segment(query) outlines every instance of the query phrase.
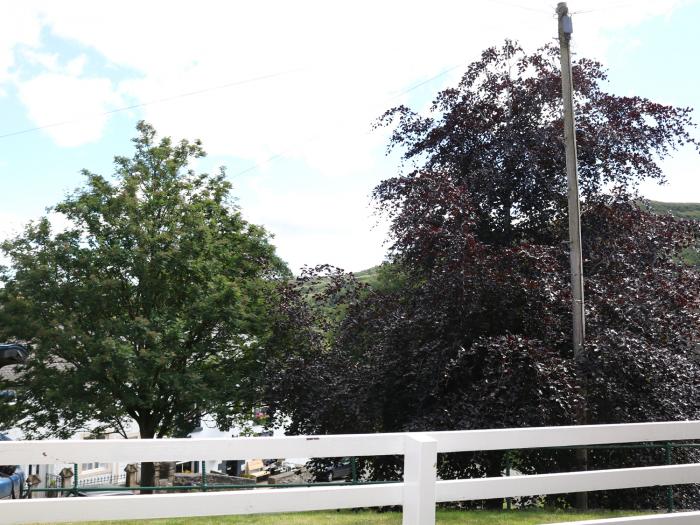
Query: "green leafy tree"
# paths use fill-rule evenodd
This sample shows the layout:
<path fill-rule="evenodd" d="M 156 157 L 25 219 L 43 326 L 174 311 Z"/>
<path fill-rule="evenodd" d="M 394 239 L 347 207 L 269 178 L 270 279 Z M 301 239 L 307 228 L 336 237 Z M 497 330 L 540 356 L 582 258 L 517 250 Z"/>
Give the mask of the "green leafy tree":
<path fill-rule="evenodd" d="M 255 403 L 257 352 L 267 333 L 266 305 L 276 278 L 289 275 L 285 264 L 277 257 L 265 229 L 246 222 L 234 202 L 223 168 L 218 175 L 197 174 L 188 167 L 193 160 L 205 155 L 200 142 L 157 140 L 153 126 L 140 122 L 133 158 L 115 157 L 115 172 L 112 180 L 85 170 L 86 184 L 53 208 L 70 224 L 66 231 L 54 232 L 47 217 L 29 225 L 21 235 L 1 245 L 12 264 L 1 273 L 4 286 L 0 291 L 0 337 L 31 342 L 33 352 L 16 380 L 17 400 L 13 408 L 13 419 L 30 436 L 66 436 L 83 429 L 125 433 L 126 423 L 136 421 L 142 439 L 178 435 L 190 431 L 202 414 L 210 414 L 225 428 Z M 153 476 L 152 464 L 143 464 L 142 478 L 147 485 Z"/>

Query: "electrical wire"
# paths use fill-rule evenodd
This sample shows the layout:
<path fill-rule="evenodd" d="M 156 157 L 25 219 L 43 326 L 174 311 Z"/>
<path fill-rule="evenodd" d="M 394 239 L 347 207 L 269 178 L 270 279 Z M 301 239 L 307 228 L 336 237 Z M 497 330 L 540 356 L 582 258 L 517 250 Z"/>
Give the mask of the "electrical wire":
<path fill-rule="evenodd" d="M 269 74 L 210 87 L 131 105 L 72 119 L 52 123 L 7 133 L 0 134 L 1 139 L 80 122 L 99 116 L 104 116 L 180 99 L 246 84 L 278 77 L 299 71 L 301 68 Z M 389 99 L 400 97 L 449 73 L 464 64 L 457 64 L 421 82 L 401 91 Z M 536 8 L 499 0 L 491 0 L 491 2 L 507 7 L 511 7 L 533 12 L 549 14 L 549 11 L 540 8 Z M 257 164 L 236 174 L 239 175 L 248 172 L 283 156 L 285 153 L 278 153 Z M 313 137 L 307 141 L 303 142 L 302 145 L 317 138 Z"/>
<path fill-rule="evenodd" d="M 188 92 L 118 108 L 73 119 L 43 125 L 3 134 L 0 135 L 0 139 L 6 138 L 37 131 L 66 125 L 84 121 L 99 116 L 104 116 L 152 105 L 171 101 L 233 87 L 278 77 L 300 71 L 302 68 L 290 70 L 250 78 Z"/>
<path fill-rule="evenodd" d="M 407 88 L 402 90 L 385 100 L 385 104 L 393 100 L 409 93 L 446 75 L 458 68 L 463 67 L 466 63 L 459 63 L 441 71 L 435 75 L 427 79 L 412 85 Z M 282 152 L 278 152 L 263 160 L 247 168 L 232 174 L 232 177 L 237 177 L 260 168 L 276 160 L 284 157 L 290 153 L 291 149 Z M 308 144 L 322 137 L 327 135 L 327 130 L 320 134 L 316 134 L 297 144 L 297 148 Z"/>
<path fill-rule="evenodd" d="M 92 114 L 77 118 L 47 124 L 1 134 L 0 139 L 2 139 L 38 131 L 67 125 L 91 119 L 100 116 L 104 116 L 180 99 L 250 83 L 270 79 L 300 71 L 302 67 L 291 70 L 269 74 L 210 87 L 153 100 Z M 450 72 L 463 64 L 459 64 L 440 73 L 397 94 L 394 98 L 410 92 Z M 512 3 L 501 0 L 491 0 L 491 2 L 506 6 L 534 12 L 550 14 L 549 12 L 539 8 L 535 8 Z M 281 155 L 272 155 L 271 159 Z M 249 171 L 255 167 L 243 171 Z"/>

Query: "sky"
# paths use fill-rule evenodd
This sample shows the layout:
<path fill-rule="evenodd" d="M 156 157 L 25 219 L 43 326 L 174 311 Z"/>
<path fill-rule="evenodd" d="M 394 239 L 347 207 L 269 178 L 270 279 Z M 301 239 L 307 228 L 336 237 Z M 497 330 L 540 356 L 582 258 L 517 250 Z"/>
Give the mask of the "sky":
<path fill-rule="evenodd" d="M 245 219 L 267 227 L 282 258 L 297 272 L 301 266 L 329 263 L 354 272 L 379 264 L 385 256 L 386 224 L 372 211 L 372 187 L 399 171 L 399 157 L 386 154 L 387 130 L 372 130 L 372 122 L 384 111 L 399 104 L 425 109 L 438 91 L 456 83 L 468 64 L 485 48 L 511 37 L 531 51 L 556 38 L 555 2 L 543 0 L 318 1 L 200 2 L 124 0 L 120 2 L 0 0 L 0 179 L 1 185 L 0 238 L 16 235 L 27 221 L 37 218 L 83 182 L 82 169 L 110 176 L 113 155 L 130 155 L 136 122 L 144 118 L 162 134 L 178 139 L 201 139 L 209 155 L 197 162 L 196 170 L 213 173 L 224 165 Z M 599 60 L 609 68 L 608 90 L 619 95 L 641 95 L 663 103 L 693 108 L 700 122 L 700 69 L 695 58 L 700 48 L 700 0 L 582 0 L 568 2 L 574 18 L 573 52 Z M 643 184 L 642 193 L 649 198 L 670 201 L 700 201 L 700 156 L 686 148 L 664 163 L 668 185 Z"/>

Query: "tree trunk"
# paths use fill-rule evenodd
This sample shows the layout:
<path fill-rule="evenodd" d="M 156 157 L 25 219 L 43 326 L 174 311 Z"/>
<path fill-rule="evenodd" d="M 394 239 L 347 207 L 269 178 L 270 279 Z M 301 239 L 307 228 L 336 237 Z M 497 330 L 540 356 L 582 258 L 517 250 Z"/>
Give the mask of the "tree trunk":
<path fill-rule="evenodd" d="M 156 478 L 155 466 L 153 462 L 141 462 L 140 487 L 151 487 L 155 486 Z M 155 424 L 139 423 L 140 439 L 153 439 L 155 436 Z M 145 490 L 141 489 L 139 494 L 153 494 L 154 490 Z"/>
<path fill-rule="evenodd" d="M 502 476 L 502 466 L 504 453 L 499 451 L 495 451 L 487 453 L 485 458 L 487 462 L 487 477 L 497 478 Z M 484 500 L 483 504 L 485 509 L 499 511 L 503 510 L 503 498 L 499 498 L 493 499 Z"/>

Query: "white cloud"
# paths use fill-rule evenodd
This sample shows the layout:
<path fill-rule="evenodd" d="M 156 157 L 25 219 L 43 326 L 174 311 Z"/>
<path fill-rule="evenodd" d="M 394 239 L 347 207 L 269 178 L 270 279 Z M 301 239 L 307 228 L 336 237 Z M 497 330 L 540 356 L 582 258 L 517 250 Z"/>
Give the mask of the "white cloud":
<path fill-rule="evenodd" d="M 2 11 L 0 15 L 0 86 L 11 78 L 10 69 L 15 65 L 16 49 L 19 45 L 38 46 L 41 27 L 41 21 L 36 9 L 21 2 L 5 2 L 2 6 Z"/>
<path fill-rule="evenodd" d="M 668 184 L 660 185 L 650 181 L 644 182 L 640 187 L 640 191 L 645 197 L 655 200 L 677 202 L 698 202 L 700 198 L 700 155 L 691 147 L 686 147 L 661 163 L 665 173 L 673 175 Z"/>
<path fill-rule="evenodd" d="M 67 63 L 65 68 L 67 73 L 72 76 L 77 77 L 81 75 L 85 66 L 87 61 L 87 57 L 83 54 L 81 54 Z"/>
<path fill-rule="evenodd" d="M 111 81 L 105 78 L 82 78 L 66 74 L 54 73 L 46 73 L 34 77 L 26 81 L 21 81 L 17 83 L 19 98 L 27 108 L 29 117 L 39 126 L 50 126 L 43 131 L 50 135 L 58 145 L 69 147 L 96 141 L 100 139 L 108 117 L 103 113 L 121 101 L 115 93 Z M 51 127 L 52 124 L 76 120 L 76 122 L 60 126 Z"/>
<path fill-rule="evenodd" d="M 328 2 L 285 2 L 243 3 L 203 1 L 194 6 L 191 2 L 137 2 L 133 0 L 110 5 L 88 1 L 42 3 L 37 10 L 55 35 L 92 47 L 113 63 L 140 71 L 144 75 L 121 84 L 121 91 L 143 102 L 302 66 L 298 73 L 147 107 L 146 117 L 165 133 L 180 136 L 200 136 L 212 152 L 256 159 L 287 149 L 291 140 L 312 136 L 339 121 L 368 122 L 386 107 L 390 94 L 454 64 L 467 63 L 485 47 L 508 37 L 518 38 L 529 46 L 541 45 L 557 33 L 550 0 L 523 1 L 519 4 L 538 11 L 509 7 L 507 2 L 392 1 L 378 2 L 361 1 L 345 5 Z M 671 0 L 641 0 L 630 10 L 599 0 L 571 3 L 572 11 L 605 9 L 600 13 L 583 13 L 577 17 L 575 29 L 583 50 L 602 56 L 611 37 L 606 32 L 669 12 L 679 2 Z M 313 156 L 315 150 L 306 148 L 305 157 Z"/>
<path fill-rule="evenodd" d="M 0 211 L 0 241 L 17 236 L 23 229 L 27 221 L 27 218 L 11 213 Z"/>
<path fill-rule="evenodd" d="M 109 78 L 86 77 L 82 75 L 87 59 L 83 53 L 67 61 L 62 61 L 62 57 L 56 52 L 44 52 L 29 48 L 21 49 L 21 57 L 25 63 L 40 67 L 43 71 L 27 78 L 19 74 L 14 75 L 13 80 L 20 100 L 27 109 L 27 115 L 37 127 L 48 126 L 44 131 L 59 145 L 67 147 L 80 145 L 99 140 L 107 121 L 107 117 L 104 112 L 123 102 Z M 68 121 L 71 124 L 60 124 Z"/>
<path fill-rule="evenodd" d="M 386 225 L 377 222 L 368 205 L 367 191 L 354 188 L 301 189 L 282 193 L 276 191 L 273 184 L 251 181 L 253 187 L 249 198 L 242 204 L 245 217 L 252 222 L 265 224 L 266 228 L 275 235 L 274 243 L 278 248 L 279 253 L 295 271 L 305 264 L 329 263 L 351 271 L 358 271 L 375 265 L 382 261 L 384 253 L 383 242 L 386 237 Z"/>
<path fill-rule="evenodd" d="M 379 2 L 361 1 L 346 5 L 319 1 L 246 3 L 203 1 L 194 6 L 190 1 L 146 2 L 132 0 L 110 5 L 88 1 L 30 3 L 21 8 L 25 29 L 0 46 L 0 57 L 14 41 L 36 43 L 37 25 L 43 21 L 54 35 L 90 46 L 113 63 L 143 73 L 121 84 L 120 91 L 143 103 L 187 92 L 300 67 L 297 73 L 146 107 L 146 117 L 166 134 L 201 137 L 213 153 L 257 159 L 289 150 L 290 143 L 322 132 L 340 122 L 366 125 L 391 102 L 390 95 L 449 66 L 470 61 L 485 47 L 511 36 L 530 46 L 539 45 L 555 36 L 556 26 L 550 0 L 510 2 L 390 1 Z M 602 57 L 611 38 L 608 31 L 670 12 L 679 0 L 641 0 L 630 10 L 603 0 L 571 2 L 572 11 L 578 11 L 575 28 L 580 49 Z M 303 156 L 313 162 L 315 153 L 325 157 L 348 147 L 345 143 L 337 149 L 304 148 Z M 65 74 L 79 78 L 84 57 L 73 60 Z M 45 122 L 43 106 L 28 108 L 37 124 Z M 85 140 L 94 140 L 94 126 L 85 121 Z M 55 60 L 55 55 L 35 53 L 34 59 Z M 95 79 L 79 79 L 92 88 Z M 46 63 L 48 70 L 55 71 L 55 64 Z M 33 98 L 28 104 L 41 104 Z M 434 85 L 444 85 L 445 78 Z"/>
<path fill-rule="evenodd" d="M 58 53 L 39 52 L 30 48 L 21 50 L 21 58 L 28 63 L 29 63 L 43 67 L 47 71 L 54 72 L 60 70 L 59 61 L 59 57 Z"/>

